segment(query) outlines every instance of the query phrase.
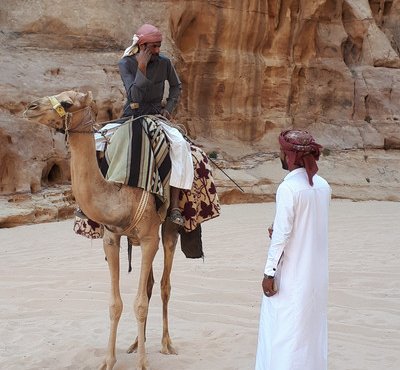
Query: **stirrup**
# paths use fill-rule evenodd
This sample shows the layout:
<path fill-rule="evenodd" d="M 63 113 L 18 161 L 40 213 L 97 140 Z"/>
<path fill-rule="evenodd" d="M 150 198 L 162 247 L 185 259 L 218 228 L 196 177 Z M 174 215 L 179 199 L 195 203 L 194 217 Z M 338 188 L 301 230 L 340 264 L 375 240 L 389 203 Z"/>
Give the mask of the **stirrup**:
<path fill-rule="evenodd" d="M 184 219 L 179 208 L 175 208 L 170 211 L 170 218 L 171 222 L 172 222 L 180 226 L 183 226 L 184 224 Z"/>

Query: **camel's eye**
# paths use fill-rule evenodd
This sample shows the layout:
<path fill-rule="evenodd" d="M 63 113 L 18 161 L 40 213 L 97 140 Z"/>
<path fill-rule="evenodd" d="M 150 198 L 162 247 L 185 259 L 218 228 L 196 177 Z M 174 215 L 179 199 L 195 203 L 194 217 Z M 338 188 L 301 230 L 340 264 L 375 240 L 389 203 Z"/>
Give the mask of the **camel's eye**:
<path fill-rule="evenodd" d="M 66 109 L 70 108 L 73 104 L 66 101 L 61 101 L 60 103 L 63 108 Z"/>

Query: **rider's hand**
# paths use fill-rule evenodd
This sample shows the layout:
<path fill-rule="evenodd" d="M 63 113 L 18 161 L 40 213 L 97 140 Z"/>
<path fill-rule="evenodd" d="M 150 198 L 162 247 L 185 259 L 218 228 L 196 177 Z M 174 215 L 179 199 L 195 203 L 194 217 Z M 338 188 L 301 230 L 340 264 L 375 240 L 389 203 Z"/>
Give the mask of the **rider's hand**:
<path fill-rule="evenodd" d="M 152 55 L 150 50 L 145 46 L 147 45 L 140 45 L 140 49 L 139 53 L 136 54 L 136 59 L 138 63 L 138 68 L 145 74 L 146 69 L 147 65 L 150 60 Z"/>
<path fill-rule="evenodd" d="M 171 115 L 169 111 L 166 109 L 162 109 L 161 111 L 161 115 L 165 117 L 168 121 L 169 120 L 171 119 Z"/>
<path fill-rule="evenodd" d="M 272 238 L 273 230 L 273 225 L 272 223 L 270 227 L 268 227 L 268 235 L 270 239 Z"/>

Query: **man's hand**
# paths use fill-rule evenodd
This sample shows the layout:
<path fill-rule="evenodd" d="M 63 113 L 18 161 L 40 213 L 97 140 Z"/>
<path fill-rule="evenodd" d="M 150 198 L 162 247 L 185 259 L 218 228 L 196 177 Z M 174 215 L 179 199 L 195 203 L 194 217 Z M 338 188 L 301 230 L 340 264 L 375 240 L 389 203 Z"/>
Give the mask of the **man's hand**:
<path fill-rule="evenodd" d="M 275 291 L 274 288 L 274 278 L 272 277 L 268 277 L 264 276 L 264 278 L 262 282 L 262 288 L 264 293 L 267 297 L 271 297 L 277 293 L 276 289 Z"/>
<path fill-rule="evenodd" d="M 140 49 L 139 53 L 136 54 L 136 59 L 138 63 L 138 67 L 141 72 L 145 75 L 146 75 L 146 71 L 147 65 L 151 58 L 152 54 L 150 50 L 144 45 L 140 45 Z"/>
<path fill-rule="evenodd" d="M 273 230 L 273 225 L 272 223 L 270 227 L 268 227 L 268 233 L 270 240 L 272 238 Z"/>
<path fill-rule="evenodd" d="M 166 109 L 162 109 L 160 113 L 161 113 L 161 115 L 165 117 L 168 121 L 169 120 L 171 119 L 171 115 L 169 111 Z"/>

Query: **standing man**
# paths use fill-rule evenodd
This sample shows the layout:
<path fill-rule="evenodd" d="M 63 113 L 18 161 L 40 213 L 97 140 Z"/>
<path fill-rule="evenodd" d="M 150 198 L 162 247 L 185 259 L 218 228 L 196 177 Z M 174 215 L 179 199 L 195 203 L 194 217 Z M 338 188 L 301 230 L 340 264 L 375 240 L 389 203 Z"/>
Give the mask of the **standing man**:
<path fill-rule="evenodd" d="M 181 83 L 170 59 L 160 54 L 160 50 L 162 39 L 162 34 L 155 26 L 148 24 L 143 24 L 134 35 L 132 45 L 126 49 L 118 65 L 120 73 L 127 95 L 127 100 L 124 107 L 123 117 L 147 115 L 163 115 L 168 121 L 177 103 L 181 92 Z M 172 164 L 170 182 L 170 220 L 179 225 L 183 225 L 184 221 L 179 205 L 179 197 L 180 189 L 191 189 L 194 175 L 190 145 L 178 130 L 165 124 L 161 124 L 170 144 L 170 155 Z M 164 90 L 166 81 L 168 81 L 169 89 L 166 105 L 163 105 Z"/>
<path fill-rule="evenodd" d="M 318 167 L 316 162 L 319 158 L 321 146 L 316 143 L 311 135 L 305 131 L 288 130 L 281 133 L 279 137 L 282 167 L 290 171 L 278 188 L 276 198 L 276 211 L 270 245 L 262 282 L 263 296 L 261 308 L 258 344 L 255 370 L 327 370 L 327 304 L 328 282 L 328 214 L 331 195 L 331 188 L 323 178 L 317 175 Z"/>

